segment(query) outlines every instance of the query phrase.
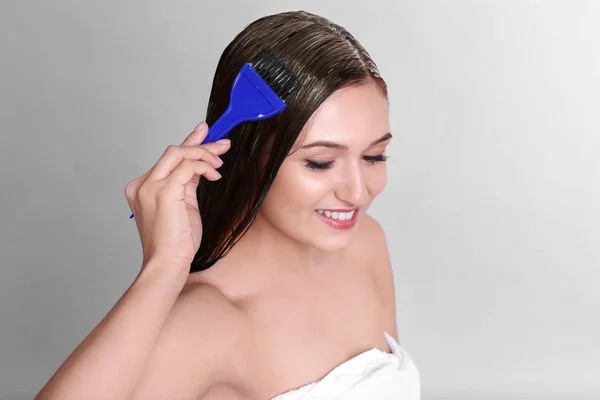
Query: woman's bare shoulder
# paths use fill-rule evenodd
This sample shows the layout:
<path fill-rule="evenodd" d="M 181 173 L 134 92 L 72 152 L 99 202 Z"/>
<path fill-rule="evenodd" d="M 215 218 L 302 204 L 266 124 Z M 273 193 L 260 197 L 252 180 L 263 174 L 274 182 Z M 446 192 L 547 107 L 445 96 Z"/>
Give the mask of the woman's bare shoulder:
<path fill-rule="evenodd" d="M 221 315 L 219 323 L 240 323 L 243 315 L 240 309 L 228 298 L 224 294 L 218 287 L 205 280 L 188 280 L 181 292 L 176 302 L 176 306 L 183 312 L 191 312 L 190 318 L 202 318 L 202 315 L 196 311 L 201 308 L 205 313 Z"/>
<path fill-rule="evenodd" d="M 241 354 L 243 349 L 250 345 L 248 319 L 245 313 L 215 285 L 207 282 L 191 282 L 185 285 L 176 302 L 171 313 L 174 328 L 178 326 L 187 332 L 194 348 L 212 347 L 212 352 L 221 358 L 233 361 L 236 355 Z"/>
<path fill-rule="evenodd" d="M 163 328 L 160 333 L 141 380 L 136 390 L 135 399 L 154 398 L 198 398 L 215 386 L 224 385 L 237 386 L 237 375 L 242 369 L 240 363 L 247 347 L 247 329 L 244 317 L 240 310 L 222 294 L 219 289 L 208 283 L 193 282 L 186 284 L 175 303 Z"/>
<path fill-rule="evenodd" d="M 394 275 L 390 259 L 390 255 L 384 230 L 379 222 L 369 215 L 365 214 L 360 231 L 360 239 L 358 244 L 361 248 L 359 251 L 368 256 L 364 263 L 364 265 L 372 276 L 382 302 L 381 311 L 384 316 L 384 321 L 386 332 L 391 335 L 397 340 L 398 339 L 396 319 L 395 292 Z"/>

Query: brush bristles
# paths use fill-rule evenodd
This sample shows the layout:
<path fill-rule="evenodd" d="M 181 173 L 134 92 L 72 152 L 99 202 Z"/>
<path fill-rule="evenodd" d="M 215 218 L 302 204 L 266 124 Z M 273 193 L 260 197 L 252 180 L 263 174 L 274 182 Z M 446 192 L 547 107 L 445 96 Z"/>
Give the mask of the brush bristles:
<path fill-rule="evenodd" d="M 250 62 L 251 66 L 280 98 L 285 102 L 286 98 L 298 87 L 298 79 L 286 66 L 282 60 L 273 52 L 269 50 L 262 50 L 254 60 Z"/>

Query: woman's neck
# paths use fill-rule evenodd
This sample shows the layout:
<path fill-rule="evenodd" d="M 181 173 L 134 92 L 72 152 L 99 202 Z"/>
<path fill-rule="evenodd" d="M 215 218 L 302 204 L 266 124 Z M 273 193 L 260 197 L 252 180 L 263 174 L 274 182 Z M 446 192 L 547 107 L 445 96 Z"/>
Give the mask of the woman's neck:
<path fill-rule="evenodd" d="M 246 233 L 233 247 L 227 255 L 221 259 L 205 272 L 205 277 L 214 282 L 218 282 L 222 289 L 233 297 L 244 296 L 285 287 L 289 284 L 296 286 L 313 282 L 334 266 L 338 264 L 343 252 L 324 252 L 297 241 L 283 233 L 262 216 L 258 215 L 255 221 Z"/>
<path fill-rule="evenodd" d="M 291 272 L 295 271 L 302 273 L 328 265 L 338 259 L 340 252 L 324 252 L 292 238 L 280 230 L 259 213 L 248 231 L 235 246 L 236 250 L 247 260 L 253 260 L 252 264 L 259 264 L 252 267 L 269 272 L 269 270 L 279 270 L 283 268 Z"/>

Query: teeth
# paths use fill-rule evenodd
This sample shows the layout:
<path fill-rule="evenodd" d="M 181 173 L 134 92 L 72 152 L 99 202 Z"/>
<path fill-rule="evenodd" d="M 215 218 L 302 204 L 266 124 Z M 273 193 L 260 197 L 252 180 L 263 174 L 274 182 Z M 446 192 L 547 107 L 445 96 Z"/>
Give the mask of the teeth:
<path fill-rule="evenodd" d="M 349 220 L 351 220 L 356 210 L 354 210 L 350 212 L 333 212 L 325 210 L 322 210 L 318 209 L 317 212 L 322 215 L 325 215 L 326 217 L 342 221 Z"/>

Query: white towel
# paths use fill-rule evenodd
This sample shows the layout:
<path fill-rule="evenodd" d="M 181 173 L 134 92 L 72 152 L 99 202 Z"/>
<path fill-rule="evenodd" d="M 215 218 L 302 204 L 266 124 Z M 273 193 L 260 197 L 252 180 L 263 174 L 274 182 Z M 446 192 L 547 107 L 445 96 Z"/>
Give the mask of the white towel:
<path fill-rule="evenodd" d="M 291 391 L 276 396 L 271 400 L 357 400 L 361 399 L 378 400 L 420 400 L 420 374 L 411 357 L 391 336 L 385 333 L 386 339 L 393 353 L 387 353 L 375 348 L 364 352 L 336 367 L 321 380 Z"/>

